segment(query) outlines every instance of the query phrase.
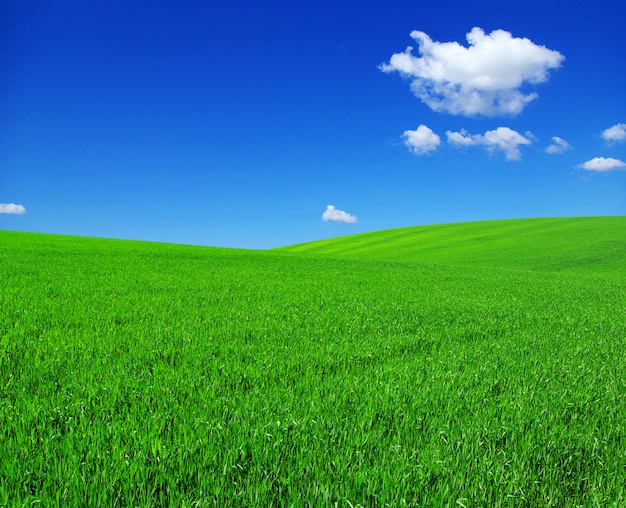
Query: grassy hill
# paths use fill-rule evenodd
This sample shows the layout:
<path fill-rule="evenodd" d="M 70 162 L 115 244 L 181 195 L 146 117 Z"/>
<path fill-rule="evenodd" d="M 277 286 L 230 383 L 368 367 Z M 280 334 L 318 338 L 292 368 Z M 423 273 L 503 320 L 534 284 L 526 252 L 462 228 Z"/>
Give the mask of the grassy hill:
<path fill-rule="evenodd" d="M 522 219 L 409 227 L 347 236 L 285 247 L 276 250 L 287 252 L 368 260 L 384 260 L 415 261 L 448 264 L 513 267 L 537 270 L 585 269 L 623 272 L 626 268 L 626 217 L 585 217 L 577 218 Z"/>
<path fill-rule="evenodd" d="M 0 506 L 99 506 L 625 506 L 626 420 L 626 274 L 623 270 L 624 218 L 599 218 L 459 224 L 380 232 L 273 251 L 249 251 L 0 231 Z"/>

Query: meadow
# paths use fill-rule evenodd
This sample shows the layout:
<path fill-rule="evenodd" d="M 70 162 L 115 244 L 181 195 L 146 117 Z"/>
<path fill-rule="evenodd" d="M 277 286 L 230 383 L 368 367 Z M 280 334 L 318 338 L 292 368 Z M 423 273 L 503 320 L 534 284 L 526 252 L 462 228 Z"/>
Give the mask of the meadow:
<path fill-rule="evenodd" d="M 484 222 L 393 230 L 265 251 L 250 251 L 0 231 L 0 506 L 407 506 L 626 506 L 626 217 Z"/>

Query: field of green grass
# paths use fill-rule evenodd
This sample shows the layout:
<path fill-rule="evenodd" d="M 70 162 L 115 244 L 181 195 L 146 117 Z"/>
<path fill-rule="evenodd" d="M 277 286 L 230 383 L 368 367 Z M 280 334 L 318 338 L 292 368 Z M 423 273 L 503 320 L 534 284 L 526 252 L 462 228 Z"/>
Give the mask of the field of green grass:
<path fill-rule="evenodd" d="M 626 217 L 499 221 L 399 229 L 267 251 L 249 251 L 0 231 L 0 506 L 370 506 L 626 506 Z"/>
<path fill-rule="evenodd" d="M 589 267 L 593 271 L 619 271 L 623 273 L 626 269 L 625 257 L 626 217 L 584 217 L 576 218 L 525 219 L 446 224 L 442 225 L 410 227 L 349 236 L 285 247 L 279 250 L 290 252 L 370 260 L 422 261 L 439 263 L 542 270 L 557 270 Z"/>

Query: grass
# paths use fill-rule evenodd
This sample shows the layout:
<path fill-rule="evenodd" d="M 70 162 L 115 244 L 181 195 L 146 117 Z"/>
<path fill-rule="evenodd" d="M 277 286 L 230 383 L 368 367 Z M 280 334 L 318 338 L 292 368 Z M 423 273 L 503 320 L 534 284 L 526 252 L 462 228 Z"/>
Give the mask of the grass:
<path fill-rule="evenodd" d="M 279 249 L 288 252 L 372 260 L 426 261 L 439 263 L 540 270 L 583 269 L 587 267 L 593 271 L 618 271 L 623 273 L 626 268 L 626 217 L 584 217 L 576 218 L 525 219 L 460 223 L 402 228 L 348 236 L 286 247 Z"/>
<path fill-rule="evenodd" d="M 492 236 L 486 223 L 387 232 L 391 243 L 362 250 L 364 237 L 343 240 L 341 255 L 325 246 L 326 252 L 245 251 L 7 232 L 0 233 L 0 504 L 61 506 L 623 506 L 626 502 L 626 370 L 625 217 L 541 222 L 495 222 Z M 485 249 L 463 247 L 480 230 Z M 398 256 L 399 238 L 404 238 L 404 255 Z M 600 243 L 613 249 L 598 251 Z"/>

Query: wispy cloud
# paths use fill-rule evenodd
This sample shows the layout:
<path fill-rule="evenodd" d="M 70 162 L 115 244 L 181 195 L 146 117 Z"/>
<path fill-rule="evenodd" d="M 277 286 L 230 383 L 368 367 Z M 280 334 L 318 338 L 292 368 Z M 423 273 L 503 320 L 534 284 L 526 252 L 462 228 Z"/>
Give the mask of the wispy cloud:
<path fill-rule="evenodd" d="M 478 27 L 474 27 L 466 36 L 469 48 L 455 42 L 435 42 L 424 32 L 414 30 L 410 35 L 418 44 L 419 57 L 412 54 L 413 49 L 410 45 L 404 52 L 393 54 L 388 63 L 380 64 L 379 69 L 387 73 L 398 72 L 410 81 L 413 93 L 434 111 L 470 116 L 475 115 L 494 116 L 504 114 L 514 115 L 521 112 L 526 105 L 537 97 L 536 93 L 525 94 L 519 90 L 524 84 L 535 84 L 547 81 L 549 70 L 559 68 L 565 57 L 561 53 L 536 44 L 526 38 L 518 38 L 503 30 L 495 30 L 488 34 Z"/>
<path fill-rule="evenodd" d="M 418 155 L 427 154 L 437 149 L 441 141 L 439 136 L 433 132 L 430 128 L 422 124 L 415 130 L 406 130 L 403 134 L 403 139 L 406 146 L 414 153 Z"/>
<path fill-rule="evenodd" d="M 560 154 L 568 150 L 572 149 L 571 145 L 567 141 L 557 136 L 552 137 L 553 142 L 545 149 L 546 153 L 551 154 Z"/>
<path fill-rule="evenodd" d="M 609 128 L 604 130 L 601 135 L 604 140 L 608 142 L 622 142 L 626 140 L 626 124 L 621 123 L 613 126 Z"/>
<path fill-rule="evenodd" d="M 357 217 L 346 212 L 338 209 L 331 205 L 327 205 L 326 209 L 322 215 L 322 221 L 329 221 L 338 222 L 346 224 L 354 224 L 358 222 Z"/>
<path fill-rule="evenodd" d="M 612 158 L 596 157 L 578 166 L 579 167 L 586 170 L 591 171 L 601 172 L 619 169 L 626 167 L 626 163 L 620 160 Z"/>
<path fill-rule="evenodd" d="M 446 135 L 449 143 L 458 146 L 470 146 L 479 145 L 486 146 L 489 152 L 500 151 L 504 153 L 506 160 L 512 161 L 521 159 L 520 145 L 528 145 L 532 143 L 529 138 L 531 134 L 527 133 L 526 137 L 516 131 L 506 127 L 498 127 L 497 129 L 486 131 L 485 134 L 479 134 L 471 135 L 467 131 L 463 130 L 457 132 L 447 131 Z"/>
<path fill-rule="evenodd" d="M 21 215 L 26 213 L 26 209 L 23 205 L 19 204 L 9 203 L 0 203 L 0 213 L 7 214 L 12 214 Z"/>

